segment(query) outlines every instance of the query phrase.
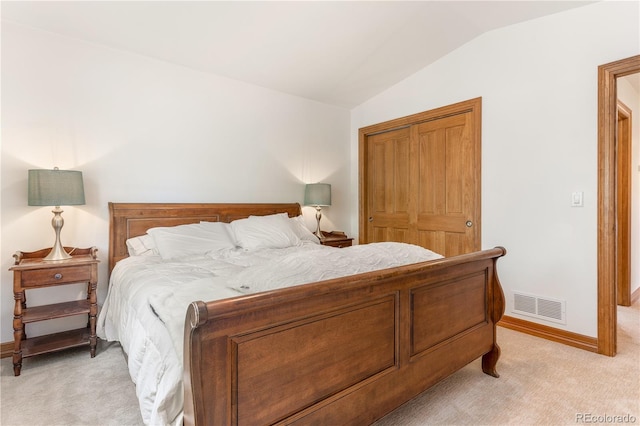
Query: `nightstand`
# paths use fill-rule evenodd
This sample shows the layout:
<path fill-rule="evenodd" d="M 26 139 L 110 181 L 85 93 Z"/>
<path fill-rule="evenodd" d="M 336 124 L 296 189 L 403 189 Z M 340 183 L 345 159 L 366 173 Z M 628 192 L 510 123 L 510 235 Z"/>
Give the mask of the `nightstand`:
<path fill-rule="evenodd" d="M 347 237 L 345 233 L 339 231 L 325 232 L 323 231 L 322 233 L 324 237 L 320 240 L 320 244 L 340 248 L 352 246 L 353 238 Z"/>
<path fill-rule="evenodd" d="M 65 247 L 66 251 L 73 256 L 69 260 L 46 261 L 42 260 L 49 252 L 50 248 L 32 252 L 17 252 L 14 256 L 16 265 L 10 268 L 14 275 L 13 289 L 15 302 L 13 326 L 14 334 L 14 349 L 13 353 L 14 375 L 20 376 L 23 358 L 79 346 L 89 345 L 91 358 L 95 356 L 97 340 L 96 333 L 97 298 L 96 294 L 97 282 L 97 251 L 95 247 L 83 249 Z M 87 283 L 87 298 L 83 299 L 46 305 L 27 307 L 26 291 L 54 286 Z M 27 338 L 25 324 L 83 314 L 88 315 L 88 323 L 86 328 L 65 331 L 49 335 Z"/>

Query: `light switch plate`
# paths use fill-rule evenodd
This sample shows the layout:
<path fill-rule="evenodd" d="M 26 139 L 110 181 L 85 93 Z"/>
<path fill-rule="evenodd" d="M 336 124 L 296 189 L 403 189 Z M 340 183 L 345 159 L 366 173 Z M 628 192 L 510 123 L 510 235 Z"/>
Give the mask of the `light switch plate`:
<path fill-rule="evenodd" d="M 574 207 L 583 207 L 583 192 L 581 191 L 577 191 L 572 193 L 571 200 L 571 206 Z"/>

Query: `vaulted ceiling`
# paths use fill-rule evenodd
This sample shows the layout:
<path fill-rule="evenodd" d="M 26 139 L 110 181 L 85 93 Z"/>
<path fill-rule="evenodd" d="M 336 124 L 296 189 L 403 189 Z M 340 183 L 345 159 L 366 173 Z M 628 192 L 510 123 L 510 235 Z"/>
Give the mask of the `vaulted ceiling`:
<path fill-rule="evenodd" d="M 127 51 L 333 105 L 351 108 L 363 102 L 487 31 L 592 3 L 586 1 L 244 1 L 1 1 L 1 19 L 89 42 Z"/>

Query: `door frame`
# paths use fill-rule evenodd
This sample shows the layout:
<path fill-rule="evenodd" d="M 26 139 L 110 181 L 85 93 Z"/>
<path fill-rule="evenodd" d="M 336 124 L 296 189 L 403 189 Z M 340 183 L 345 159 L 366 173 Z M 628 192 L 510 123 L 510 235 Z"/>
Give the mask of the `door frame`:
<path fill-rule="evenodd" d="M 616 140 L 617 122 L 617 78 L 640 72 L 640 54 L 632 57 L 598 66 L 598 285 L 598 320 L 597 341 L 598 353 L 609 356 L 615 356 L 617 348 L 617 303 L 616 299 L 617 287 L 616 282 L 618 247 L 616 225 L 618 209 L 617 194 Z"/>
<path fill-rule="evenodd" d="M 617 250 L 617 304 L 623 306 L 631 306 L 631 254 L 632 190 L 631 186 L 632 172 L 632 135 L 631 130 L 632 110 L 618 99 L 617 110 L 617 176 L 618 181 L 617 228 L 617 239 L 618 243 Z"/>
<path fill-rule="evenodd" d="M 482 96 L 472 99 L 403 117 L 364 127 L 359 129 L 359 150 L 358 154 L 359 162 L 359 243 L 362 244 L 367 241 L 367 219 L 365 213 L 367 209 L 368 201 L 366 176 L 368 176 L 367 163 L 368 159 L 367 150 L 367 140 L 368 136 L 399 129 L 423 122 L 442 118 L 468 112 L 472 112 L 474 124 L 470 135 L 481 144 Z M 481 181 L 477 179 L 474 190 L 478 196 L 476 200 L 476 209 L 477 219 L 475 229 L 477 246 L 481 248 Z M 481 153 L 479 149 L 473 163 L 481 176 Z"/>

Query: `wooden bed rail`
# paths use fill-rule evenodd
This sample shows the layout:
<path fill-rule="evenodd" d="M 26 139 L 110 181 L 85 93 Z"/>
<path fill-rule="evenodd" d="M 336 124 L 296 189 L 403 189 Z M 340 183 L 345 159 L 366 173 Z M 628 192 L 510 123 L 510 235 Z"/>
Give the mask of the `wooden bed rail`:
<path fill-rule="evenodd" d="M 184 376 L 184 421 L 185 425 L 235 424 L 369 424 L 481 356 L 484 373 L 497 377 L 496 365 L 501 351 L 496 341 L 496 324 L 504 314 L 504 297 L 496 271 L 496 260 L 506 254 L 505 248 L 497 247 L 474 253 L 213 302 L 194 301 L 187 310 L 185 329 Z"/>

